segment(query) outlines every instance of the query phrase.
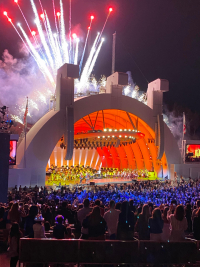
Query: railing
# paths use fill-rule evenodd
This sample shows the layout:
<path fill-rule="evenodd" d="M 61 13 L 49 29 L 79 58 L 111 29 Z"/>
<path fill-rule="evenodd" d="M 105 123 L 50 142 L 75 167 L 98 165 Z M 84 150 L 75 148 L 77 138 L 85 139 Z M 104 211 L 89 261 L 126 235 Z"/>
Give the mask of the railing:
<path fill-rule="evenodd" d="M 173 264 L 180 265 L 186 264 L 189 265 L 193 265 L 198 261 L 197 254 L 198 256 L 199 245 L 197 241 L 171 242 L 138 241 L 119 241 L 103 240 L 99 241 L 85 240 L 70 240 L 62 239 L 64 240 L 50 239 L 26 239 L 24 238 L 20 240 L 20 249 L 19 262 L 25 264 L 71 264 L 99 264 L 103 265 L 110 264 L 130 264 L 135 265 L 142 264 L 142 266 L 157 264 L 161 265 L 164 264 L 169 266 Z"/>

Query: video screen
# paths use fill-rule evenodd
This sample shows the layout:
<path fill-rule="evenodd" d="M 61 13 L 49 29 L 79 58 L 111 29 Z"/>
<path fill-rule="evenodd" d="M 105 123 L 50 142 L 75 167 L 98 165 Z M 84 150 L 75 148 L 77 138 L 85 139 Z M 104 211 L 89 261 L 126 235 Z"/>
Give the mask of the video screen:
<path fill-rule="evenodd" d="M 191 145 L 186 145 L 185 158 L 185 162 L 200 162 L 200 144 L 195 145 L 193 144 L 189 144 Z"/>
<path fill-rule="evenodd" d="M 16 155 L 17 145 L 17 141 L 10 141 L 10 150 L 9 161 L 9 165 L 16 165 Z"/>

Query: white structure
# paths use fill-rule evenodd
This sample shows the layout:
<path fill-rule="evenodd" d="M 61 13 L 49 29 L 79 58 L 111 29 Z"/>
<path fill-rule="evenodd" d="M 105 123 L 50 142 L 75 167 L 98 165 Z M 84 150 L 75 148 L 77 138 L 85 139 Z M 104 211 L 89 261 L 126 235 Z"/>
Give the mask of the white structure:
<path fill-rule="evenodd" d="M 64 135 L 64 139 L 66 143 L 67 147 L 65 159 L 70 160 L 73 154 L 74 137 L 74 124 L 85 116 L 97 111 L 108 110 L 114 109 L 132 114 L 138 118 L 141 122 L 142 127 L 148 127 L 151 132 L 156 134 L 156 144 L 150 144 L 156 149 L 158 149 L 157 158 L 160 161 L 165 154 L 167 161 L 167 171 L 164 175 L 173 179 L 174 175 L 174 164 L 180 164 L 181 160 L 180 153 L 176 142 L 172 134 L 167 126 L 163 121 L 162 116 L 162 96 L 163 92 L 168 91 L 168 81 L 159 79 L 149 84 L 148 91 L 148 106 L 132 98 L 125 96 L 120 93 L 122 89 L 122 85 L 126 85 L 128 81 L 126 74 L 115 73 L 108 78 L 107 93 L 103 94 L 95 95 L 74 100 L 74 79 L 78 77 L 78 67 L 73 65 L 66 64 L 59 69 L 57 77 L 56 98 L 56 109 L 50 111 L 41 118 L 31 129 L 27 134 L 26 161 L 26 169 L 23 165 L 24 159 L 24 141 L 22 141 L 17 150 L 17 165 L 15 169 L 10 169 L 9 180 L 9 187 L 16 185 L 28 186 L 41 185 L 45 184 L 46 167 L 51 154 L 59 139 Z M 148 151 L 143 153 L 145 163 L 149 160 Z M 138 150 L 138 154 L 140 149 L 144 149 L 144 144 L 140 144 Z M 154 156 L 154 162 L 156 165 L 156 159 Z M 137 158 L 137 151 L 135 155 Z"/>

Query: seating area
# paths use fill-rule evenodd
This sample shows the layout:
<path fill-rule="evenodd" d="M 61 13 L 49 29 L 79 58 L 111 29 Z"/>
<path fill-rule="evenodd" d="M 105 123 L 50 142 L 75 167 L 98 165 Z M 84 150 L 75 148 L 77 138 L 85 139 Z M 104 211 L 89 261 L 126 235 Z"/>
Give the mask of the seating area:
<path fill-rule="evenodd" d="M 103 265 L 112 264 L 130 264 L 133 266 L 138 266 L 138 264 L 144 266 L 150 266 L 155 264 L 171 266 L 171 265 L 182 266 L 183 264 L 187 266 L 198 266 L 198 260 L 200 260 L 198 256 L 199 245 L 197 241 L 173 242 L 163 242 L 163 243 L 152 241 L 122 241 L 100 240 L 96 241 L 90 240 L 71 240 L 41 239 L 21 238 L 20 243 L 19 260 L 21 264 L 41 264 L 91 264 L 95 265 L 99 264 Z"/>

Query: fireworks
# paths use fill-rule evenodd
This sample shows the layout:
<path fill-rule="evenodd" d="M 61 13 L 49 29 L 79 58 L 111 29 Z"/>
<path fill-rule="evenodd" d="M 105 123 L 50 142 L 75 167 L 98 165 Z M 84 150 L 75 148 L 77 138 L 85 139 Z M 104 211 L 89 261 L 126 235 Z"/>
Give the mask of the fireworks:
<path fill-rule="evenodd" d="M 75 81 L 75 92 L 82 94 L 88 89 L 88 85 L 90 81 L 90 77 L 94 67 L 103 44 L 104 39 L 102 37 L 103 32 L 107 23 L 110 14 L 113 10 L 109 9 L 107 18 L 102 29 L 101 33 L 98 33 L 90 52 L 88 59 L 84 60 L 87 62 L 83 67 L 83 63 L 89 35 L 92 27 L 92 24 L 95 18 L 93 14 L 90 17 L 90 22 L 83 48 L 82 55 L 80 52 L 80 40 L 76 33 L 72 34 L 71 19 L 71 0 L 69 2 L 69 33 L 66 32 L 65 24 L 66 14 L 64 13 L 63 0 L 59 0 L 59 10 L 56 10 L 54 0 L 52 0 L 52 6 L 54 14 L 56 31 L 53 32 L 51 23 L 49 20 L 47 12 L 43 8 L 41 0 L 39 2 L 42 12 L 40 15 L 38 9 L 34 0 L 29 0 L 35 17 L 35 23 L 38 30 L 31 29 L 25 14 L 19 4 L 18 0 L 13 0 L 19 9 L 25 22 L 29 32 L 26 32 L 26 30 L 20 22 L 15 26 L 14 22 L 9 16 L 8 12 L 4 10 L 3 14 L 8 20 L 15 30 L 23 43 L 24 46 L 28 52 L 34 59 L 39 69 L 43 75 L 46 81 L 46 87 L 49 88 L 38 93 L 32 92 L 30 104 L 33 109 L 39 110 L 38 101 L 48 104 L 48 98 L 55 93 L 56 77 L 57 71 L 63 64 L 67 63 L 79 65 L 80 71 L 80 79 Z M 22 102 L 18 108 L 19 114 L 23 109 Z M 19 116 L 17 122 L 21 121 Z M 18 116 L 13 115 L 15 119 Z"/>
<path fill-rule="evenodd" d="M 35 30 L 31 30 L 27 20 L 17 0 L 14 0 L 18 7 L 29 29 L 32 38 L 30 38 L 20 23 L 18 25 L 20 33 L 9 17 L 6 11 L 2 12 L 8 19 L 18 34 L 28 51 L 33 57 L 48 83 L 55 89 L 55 84 L 57 71 L 64 63 L 79 64 L 78 60 L 80 57 L 80 85 L 77 84 L 78 88 L 78 92 L 82 92 L 88 81 L 97 59 L 103 43 L 102 35 L 110 14 L 114 9 L 109 8 L 108 16 L 101 32 L 95 40 L 88 59 L 86 62 L 87 66 L 81 74 L 81 70 L 83 62 L 88 39 L 94 17 L 92 14 L 90 17 L 90 26 L 89 26 L 82 55 L 80 55 L 79 46 L 79 39 L 76 33 L 69 33 L 69 40 L 67 39 L 67 35 L 65 27 L 65 17 L 62 0 L 59 1 L 60 9 L 57 13 L 56 10 L 54 0 L 52 0 L 55 21 L 56 33 L 53 33 L 52 28 L 47 13 L 43 8 L 41 0 L 39 0 L 41 8 L 43 13 L 39 15 L 37 8 L 35 4 L 34 0 L 30 0 L 30 1 L 35 18 L 36 28 L 37 26 L 37 33 Z M 73 45 L 76 49 L 71 49 Z"/>

